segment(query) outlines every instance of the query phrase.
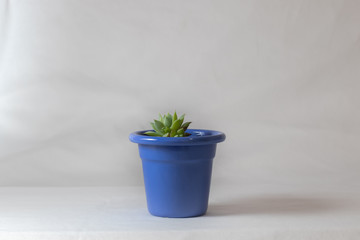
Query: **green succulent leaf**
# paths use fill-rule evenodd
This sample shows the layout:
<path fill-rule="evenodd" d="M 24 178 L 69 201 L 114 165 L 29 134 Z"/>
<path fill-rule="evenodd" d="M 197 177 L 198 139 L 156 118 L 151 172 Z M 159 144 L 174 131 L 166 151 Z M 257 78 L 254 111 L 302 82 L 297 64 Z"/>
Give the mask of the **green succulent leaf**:
<path fill-rule="evenodd" d="M 171 118 L 170 114 L 168 114 L 165 119 L 164 122 L 165 127 L 171 127 L 172 123 L 172 116 Z"/>
<path fill-rule="evenodd" d="M 143 133 L 150 136 L 156 136 L 161 137 L 162 135 L 156 132 L 150 131 L 146 131 L 148 132 Z"/>
<path fill-rule="evenodd" d="M 175 130 L 176 131 L 180 128 L 181 124 L 181 119 L 178 119 L 174 122 L 173 122 L 170 128 L 171 130 Z"/>
<path fill-rule="evenodd" d="M 182 135 L 184 133 L 184 129 L 182 128 L 181 128 L 177 130 L 177 134 Z"/>
<path fill-rule="evenodd" d="M 170 137 L 174 137 L 176 134 L 176 130 L 171 130 L 170 135 Z"/>
<path fill-rule="evenodd" d="M 177 120 L 178 119 L 176 111 L 175 110 L 172 120 L 173 122 Z"/>
<path fill-rule="evenodd" d="M 154 126 L 156 131 L 159 132 L 163 133 L 163 128 L 165 127 L 163 123 L 157 120 L 154 120 Z"/>
<path fill-rule="evenodd" d="M 186 131 L 189 126 L 191 123 L 192 122 L 185 122 L 185 123 L 181 125 L 181 128 L 185 129 L 183 130 Z"/>
<path fill-rule="evenodd" d="M 185 116 L 185 114 L 183 114 L 183 116 L 182 114 L 178 120 L 180 120 L 180 126 L 181 126 L 184 120 Z"/>

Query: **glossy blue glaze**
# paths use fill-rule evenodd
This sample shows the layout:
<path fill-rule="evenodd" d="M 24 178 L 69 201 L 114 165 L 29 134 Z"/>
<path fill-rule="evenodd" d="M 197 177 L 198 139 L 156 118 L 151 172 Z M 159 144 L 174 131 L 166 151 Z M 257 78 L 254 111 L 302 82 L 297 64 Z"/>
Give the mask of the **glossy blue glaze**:
<path fill-rule="evenodd" d="M 143 135 L 144 131 L 132 133 L 129 138 L 132 142 L 138 143 L 140 156 L 142 160 L 144 179 L 148 209 L 152 215 L 164 217 L 190 217 L 203 215 L 207 210 L 212 168 L 212 163 L 216 150 L 216 143 L 221 142 L 225 140 L 225 135 L 220 132 L 208 130 L 191 129 L 186 131 L 193 135 L 186 137 L 174 138 L 152 137 Z"/>

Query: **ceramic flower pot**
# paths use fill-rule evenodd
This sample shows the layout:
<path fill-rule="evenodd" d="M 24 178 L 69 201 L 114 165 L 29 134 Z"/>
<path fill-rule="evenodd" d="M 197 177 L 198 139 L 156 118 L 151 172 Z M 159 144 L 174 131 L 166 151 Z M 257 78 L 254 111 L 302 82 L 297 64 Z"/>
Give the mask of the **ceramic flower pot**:
<path fill-rule="evenodd" d="M 129 139 L 133 142 L 138 144 L 140 156 L 142 160 L 145 187 L 148 210 L 152 215 L 164 217 L 172 217 L 174 218 L 199 216 L 205 214 L 208 206 L 208 202 L 212 169 L 212 164 L 216 149 L 216 144 L 225 140 L 225 134 L 221 132 L 209 130 L 189 129 L 187 131 L 191 136 L 174 138 L 166 137 L 155 137 L 144 135 L 144 131 L 140 131 L 130 134 Z"/>

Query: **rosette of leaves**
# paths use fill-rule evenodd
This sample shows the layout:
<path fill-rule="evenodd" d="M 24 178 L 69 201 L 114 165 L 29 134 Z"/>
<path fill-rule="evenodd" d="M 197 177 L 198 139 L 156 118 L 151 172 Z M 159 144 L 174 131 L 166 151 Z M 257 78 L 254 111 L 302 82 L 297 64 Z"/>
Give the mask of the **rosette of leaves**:
<path fill-rule="evenodd" d="M 154 120 L 154 122 L 150 123 L 154 131 L 148 131 L 143 134 L 145 134 L 150 136 L 165 137 L 183 137 L 188 136 L 191 134 L 185 132 L 189 126 L 191 122 L 184 122 L 185 113 L 178 118 L 178 117 L 176 113 L 176 110 L 172 116 L 171 114 L 163 115 L 159 114 L 159 118 L 158 120 Z"/>

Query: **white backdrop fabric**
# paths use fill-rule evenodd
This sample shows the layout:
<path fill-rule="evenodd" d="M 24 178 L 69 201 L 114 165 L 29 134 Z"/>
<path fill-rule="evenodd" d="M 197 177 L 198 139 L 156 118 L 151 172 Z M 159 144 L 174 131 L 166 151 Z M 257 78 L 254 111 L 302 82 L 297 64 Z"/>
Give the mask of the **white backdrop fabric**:
<path fill-rule="evenodd" d="M 227 140 L 219 145 L 213 171 L 213 186 L 246 186 L 287 184 L 294 187 L 310 185 L 318 189 L 334 186 L 353 186 L 354 191 L 359 191 L 360 149 L 359 143 L 360 131 L 360 1 L 343 0 L 323 1 L 213 1 L 197 0 L 193 1 L 69 0 L 42 1 L 0 0 L 0 186 L 142 186 L 142 171 L 136 145 L 128 141 L 129 132 L 150 128 L 149 122 L 160 113 L 176 110 L 180 113 L 186 113 L 194 128 L 212 129 L 226 132 Z"/>
<path fill-rule="evenodd" d="M 318 189 L 307 186 L 302 189 L 289 186 L 264 186 L 259 187 L 245 186 L 238 192 L 236 187 L 216 189 L 210 197 L 210 204 L 207 214 L 201 217 L 180 219 L 153 217 L 146 210 L 145 195 L 142 187 L 53 187 L 49 188 L 43 187 L 0 187 L 0 239 L 9 240 L 142 240 L 165 240 L 169 239 L 180 240 L 191 240 L 195 239 L 212 240 L 222 239 L 227 240 L 247 239 L 252 240 L 360 240 L 360 194 L 355 194 L 347 188 L 335 192 L 331 189 Z"/>

